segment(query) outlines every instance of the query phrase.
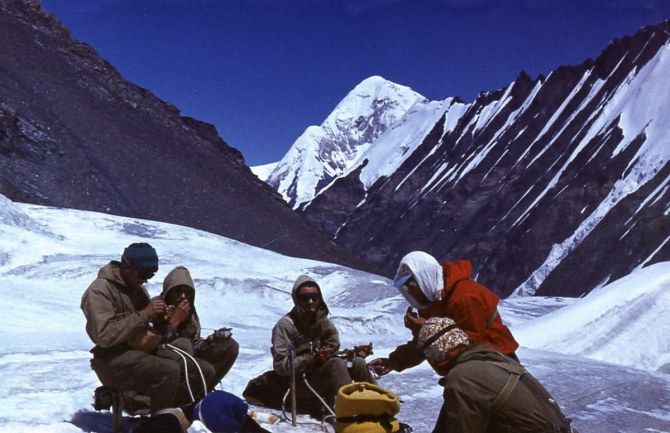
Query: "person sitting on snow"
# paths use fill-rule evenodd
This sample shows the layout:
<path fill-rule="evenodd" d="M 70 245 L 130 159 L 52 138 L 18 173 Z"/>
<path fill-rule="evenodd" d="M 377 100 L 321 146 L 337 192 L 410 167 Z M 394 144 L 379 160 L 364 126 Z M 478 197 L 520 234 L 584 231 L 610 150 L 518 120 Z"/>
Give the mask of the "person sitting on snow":
<path fill-rule="evenodd" d="M 188 269 L 182 266 L 177 266 L 164 279 L 162 292 L 158 298 L 166 303 L 166 314 L 154 319 L 155 328 L 162 336 L 161 343 L 170 343 L 188 352 L 192 355 L 211 364 L 215 371 L 213 382 L 208 384 L 211 391 L 231 369 L 239 353 L 239 344 L 227 333 L 214 332 L 206 338 L 201 338 L 201 327 L 195 304 L 195 289 L 193 280 Z"/>
<path fill-rule="evenodd" d="M 97 278 L 91 283 L 81 298 L 81 308 L 86 318 L 86 332 L 95 344 L 91 366 L 103 385 L 134 396 L 138 393 L 149 398 L 150 412 L 153 414 L 162 409 L 184 406 L 192 402 L 190 392 L 203 396 L 205 391 L 200 373 L 192 364 L 189 370 L 190 391 L 186 383 L 184 361 L 171 351 L 158 348 L 159 336 L 153 331 L 151 320 L 166 314 L 167 308 L 164 301 L 159 299 L 151 300 L 144 284 L 158 272 L 158 257 L 155 249 L 149 243 L 133 243 L 124 250 L 120 261 L 113 260 L 99 270 Z M 211 366 L 201 365 L 206 381 L 212 381 L 215 372 Z M 129 410 L 133 411 L 132 401 L 126 403 Z"/>
<path fill-rule="evenodd" d="M 417 339 L 418 345 L 435 371 L 442 376 L 440 383 L 444 386 L 443 403 L 433 433 L 491 433 L 495 432 L 524 433 L 554 432 L 559 433 L 573 433 L 570 420 L 564 416 L 558 404 L 547 390 L 519 363 L 496 350 L 477 342 L 471 343 L 467 333 L 457 327 L 455 322 L 448 318 L 432 318 L 427 320 L 421 328 Z"/>
<path fill-rule="evenodd" d="M 319 417 L 324 409 L 310 387 L 332 407 L 339 388 L 354 381 L 361 382 L 376 383 L 362 356 L 354 357 L 349 368 L 345 360 L 335 355 L 340 346 L 339 333 L 332 321 L 328 318 L 329 310 L 323 298 L 320 286 L 310 277 L 302 275 L 294 283 L 292 295 L 294 306 L 291 311 L 278 321 L 272 331 L 272 342 L 273 370 L 251 380 L 242 395 L 251 404 L 273 407 L 282 407 L 282 399 L 290 387 L 291 365 L 291 357 L 296 379 L 296 390 L 297 410 Z M 286 406 L 291 406 L 288 399 Z"/>
<path fill-rule="evenodd" d="M 483 343 L 518 361 L 515 352 L 519 345 L 515 340 L 510 330 L 503 324 L 497 309 L 499 297 L 482 285 L 470 279 L 472 266 L 469 260 L 459 260 L 454 263 L 446 262 L 440 265 L 436 259 L 425 252 L 416 251 L 408 254 L 402 259 L 396 274 L 394 285 L 411 305 L 404 318 L 405 326 L 413 332 L 413 340 L 396 348 L 387 358 L 378 358 L 369 363 L 380 376 L 395 370 L 400 371 L 420 364 L 425 358 L 416 345 L 416 340 L 419 330 L 426 320 L 433 317 L 450 317 L 468 336 L 470 341 Z M 412 312 L 412 307 L 418 309 L 418 315 Z"/>

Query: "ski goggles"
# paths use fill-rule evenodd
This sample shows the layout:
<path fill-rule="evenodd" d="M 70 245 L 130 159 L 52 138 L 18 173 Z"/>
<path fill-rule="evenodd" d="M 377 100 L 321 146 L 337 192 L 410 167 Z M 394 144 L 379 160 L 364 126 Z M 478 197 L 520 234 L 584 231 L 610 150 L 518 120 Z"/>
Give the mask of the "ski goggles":
<path fill-rule="evenodd" d="M 144 280 L 148 280 L 155 276 L 157 269 L 153 268 L 135 268 L 137 269 L 137 273 L 139 278 Z"/>
<path fill-rule="evenodd" d="M 400 288 L 406 284 L 409 279 L 413 277 L 413 274 L 410 273 L 410 274 L 403 276 L 394 281 L 394 287 L 399 288 Z"/>
<path fill-rule="evenodd" d="M 319 301 L 321 296 L 317 293 L 304 293 L 297 296 L 298 300 L 301 303 L 308 303 L 311 301 L 315 303 Z"/>
<path fill-rule="evenodd" d="M 420 309 L 426 307 L 431 304 L 421 289 L 413 274 L 409 274 L 399 278 L 394 282 L 394 286 L 398 289 L 405 299 L 415 308 Z"/>

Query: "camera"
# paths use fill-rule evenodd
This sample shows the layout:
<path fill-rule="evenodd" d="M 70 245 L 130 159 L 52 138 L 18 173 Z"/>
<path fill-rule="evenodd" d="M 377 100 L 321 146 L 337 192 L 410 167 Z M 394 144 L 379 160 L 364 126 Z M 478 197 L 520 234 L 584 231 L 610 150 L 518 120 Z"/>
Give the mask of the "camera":
<path fill-rule="evenodd" d="M 222 327 L 214 332 L 215 339 L 216 338 L 220 338 L 227 339 L 231 337 L 232 335 L 232 328 L 224 327 Z"/>

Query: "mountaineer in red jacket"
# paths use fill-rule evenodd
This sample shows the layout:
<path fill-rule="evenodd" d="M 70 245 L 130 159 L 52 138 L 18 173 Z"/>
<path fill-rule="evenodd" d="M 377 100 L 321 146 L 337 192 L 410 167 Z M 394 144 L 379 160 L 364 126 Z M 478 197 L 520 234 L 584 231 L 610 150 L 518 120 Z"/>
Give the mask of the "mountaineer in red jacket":
<path fill-rule="evenodd" d="M 446 262 L 440 265 L 435 258 L 424 252 L 416 251 L 408 254 L 402 259 L 395 277 L 395 285 L 411 306 L 404 318 L 405 326 L 411 330 L 414 338 L 407 343 L 399 346 L 386 358 L 378 358 L 368 363 L 380 376 L 394 370 L 400 371 L 420 364 L 425 358 L 423 354 L 417 347 L 418 332 L 427 319 L 434 317 L 447 317 L 455 321 L 458 327 L 466 333 L 471 342 L 480 342 L 518 361 L 515 351 L 519 346 L 507 326 L 503 324 L 497 309 L 499 297 L 482 285 L 470 279 L 472 266 L 469 260 L 459 260 L 454 263 Z M 418 315 L 414 313 L 412 307 L 418 309 Z"/>

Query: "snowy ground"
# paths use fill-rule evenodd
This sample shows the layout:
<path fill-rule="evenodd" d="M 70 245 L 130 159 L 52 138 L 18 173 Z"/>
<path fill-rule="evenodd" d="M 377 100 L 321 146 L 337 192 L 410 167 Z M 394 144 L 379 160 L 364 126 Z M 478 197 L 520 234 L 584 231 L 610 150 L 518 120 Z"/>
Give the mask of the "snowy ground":
<path fill-rule="evenodd" d="M 177 226 L 92 213 L 15 204 L 0 196 L 0 287 L 3 310 L 0 319 L 0 426 L 3 432 L 112 432 L 112 414 L 91 409 L 93 390 L 100 384 L 89 366 L 91 344 L 84 330 L 85 320 L 79 308 L 80 297 L 101 266 L 118 257 L 129 242 L 148 241 L 158 250 L 162 268 L 147 287 L 152 295 L 159 293 L 163 277 L 176 265 L 187 266 L 196 280 L 198 309 L 204 327 L 232 326 L 242 349 L 236 365 L 223 382 L 223 388 L 240 396 L 248 380 L 272 367 L 269 351 L 270 328 L 291 306 L 289 291 L 296 277 L 305 272 L 321 282 L 335 322 L 341 330 L 343 348 L 373 341 L 376 356 L 384 356 L 409 337 L 400 320 L 405 304 L 386 279 L 335 265 L 286 257 L 203 232 Z M 523 346 L 518 352 L 523 363 L 552 392 L 580 432 L 670 432 L 670 378 L 668 366 L 670 350 L 670 322 L 661 315 L 669 309 L 670 264 L 664 263 L 641 270 L 582 299 L 524 298 L 503 301 L 500 312 Z M 442 399 L 436 376 L 426 364 L 400 374 L 394 373 L 382 378 L 379 384 L 397 393 L 404 402 L 398 418 L 413 427 L 416 433 L 431 432 Z M 322 430 L 317 424 L 280 424 L 267 427 L 274 432 L 305 432 Z M 131 432 L 139 420 L 125 417 L 124 432 Z M 300 423 L 312 422 L 301 416 Z"/>

